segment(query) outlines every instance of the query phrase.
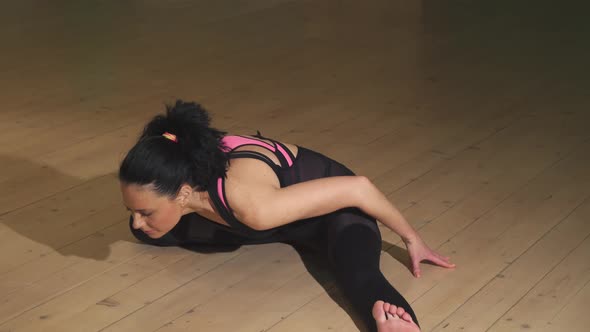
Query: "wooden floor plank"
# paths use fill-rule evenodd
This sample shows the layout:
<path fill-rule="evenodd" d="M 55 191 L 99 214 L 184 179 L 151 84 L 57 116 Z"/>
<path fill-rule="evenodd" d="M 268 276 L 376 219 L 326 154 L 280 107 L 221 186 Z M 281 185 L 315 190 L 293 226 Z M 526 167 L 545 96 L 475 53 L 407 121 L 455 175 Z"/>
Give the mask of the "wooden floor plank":
<path fill-rule="evenodd" d="M 243 280 L 259 273 L 261 269 L 265 269 L 275 261 L 289 253 L 292 249 L 285 245 L 276 244 L 265 246 L 256 246 L 251 250 L 222 265 L 221 267 L 192 280 L 182 287 L 168 293 L 145 306 L 141 309 L 130 314 L 106 327 L 102 331 L 122 331 L 151 329 L 155 330 L 160 327 L 212 300 L 219 294 L 225 290 L 232 287 Z"/>
<path fill-rule="evenodd" d="M 310 302 L 275 325 L 271 327 L 268 331 L 277 332 L 291 332 L 300 331 L 304 327 L 310 331 L 327 331 L 331 330 L 338 331 L 345 331 L 355 326 L 350 317 L 339 306 L 335 304 L 332 298 L 324 294 Z"/>
<path fill-rule="evenodd" d="M 446 319 L 437 326 L 433 331 L 463 331 L 467 326 L 469 330 L 485 331 L 528 292 L 570 253 L 581 244 L 590 233 L 590 226 L 585 219 L 590 211 L 590 201 L 586 200 L 559 224 L 545 235 L 535 244 L 480 290 L 471 297 Z"/>
<path fill-rule="evenodd" d="M 204 254 L 184 253 L 181 259 L 173 261 L 166 259 L 170 264 L 152 275 L 118 292 L 111 294 L 103 300 L 85 307 L 82 311 L 75 313 L 53 325 L 57 324 L 62 331 L 100 330 L 151 304 L 166 295 L 182 287 L 194 279 L 201 277 L 244 252 L 240 251 L 216 254 L 210 253 Z M 162 250 L 156 250 L 155 255 L 167 254 Z M 149 265 L 154 265 L 150 262 L 145 262 Z"/>
<path fill-rule="evenodd" d="M 451 157 L 443 159 L 436 167 L 417 178 L 404 178 L 413 168 L 420 169 L 423 158 L 403 166 L 399 171 L 390 173 L 394 183 L 408 183 L 389 195 L 390 200 L 403 211 L 407 219 L 419 228 L 428 225 L 423 236 L 433 247 L 441 244 L 444 239 L 438 239 L 438 234 L 453 234 L 452 229 L 459 230 L 480 217 L 516 190 L 559 159 L 578 144 L 581 138 L 571 134 L 567 144 L 563 144 L 564 133 L 572 133 L 571 128 L 555 126 L 553 131 L 546 126 L 554 120 L 548 116 L 535 120 L 543 123 L 545 135 L 542 140 L 535 138 L 535 127 L 530 125 L 531 118 L 527 117 L 519 119 L 503 130 L 474 145 L 469 146 Z M 390 239 L 388 230 L 384 230 L 384 237 Z M 580 127 L 577 135 L 584 135 L 584 130 Z M 524 150 L 528 154 L 525 159 L 520 158 Z M 542 144 L 544 149 L 534 148 Z M 571 123 L 576 123 L 576 119 L 570 119 Z M 435 240 L 430 234 L 437 234 Z M 578 119 L 585 119 L 583 115 Z M 429 229 L 436 230 L 431 233 Z"/>
<path fill-rule="evenodd" d="M 175 319 L 158 331 L 191 331 L 195 329 L 203 329 L 209 331 L 225 331 L 229 330 L 248 331 L 258 329 L 262 326 L 270 326 L 281 320 L 281 317 L 288 314 L 317 295 L 321 289 L 317 284 L 310 282 L 309 278 L 303 278 L 304 284 L 309 290 L 302 288 L 298 289 L 298 296 L 282 296 L 291 293 L 295 290 L 290 284 L 296 284 L 301 283 L 301 277 L 306 271 L 300 260 L 299 256 L 295 250 L 290 250 L 284 255 L 264 268 L 263 273 L 252 275 L 219 294 L 216 298 Z M 228 316 L 215 314 L 227 310 L 228 303 L 232 303 L 232 314 Z"/>
<path fill-rule="evenodd" d="M 107 295 L 126 289 L 162 269 L 158 261 L 162 260 L 164 265 L 169 265 L 187 254 L 186 252 L 177 248 L 170 248 L 171 255 L 162 255 L 158 248 L 150 248 L 149 250 L 136 256 L 125 262 L 113 266 L 102 273 L 92 273 L 93 276 L 56 297 L 51 298 L 11 319 L 3 323 L 0 327 L 9 330 L 43 331 L 54 329 L 65 319 L 92 305 L 111 305 Z M 55 283 L 62 284 L 65 278 L 79 278 L 79 273 L 88 273 L 88 269 L 80 269 L 84 266 L 75 266 L 71 269 L 65 270 L 53 280 L 47 280 L 48 284 Z M 39 284 L 40 290 L 45 290 L 45 281 Z M 96 267 L 98 263 L 91 266 Z"/>
<path fill-rule="evenodd" d="M 587 308 L 590 303 L 590 291 L 589 282 L 587 282 L 585 286 L 574 296 L 568 304 L 561 308 L 557 312 L 543 330 L 546 331 L 556 331 L 554 330 L 579 332 L 586 331 L 590 323 L 590 319 L 584 311 L 579 308 Z"/>
<path fill-rule="evenodd" d="M 439 322 L 507 267 L 530 246 L 537 242 L 539 238 L 554 226 L 586 197 L 590 194 L 590 189 L 588 185 L 579 186 L 579 178 L 584 176 L 586 164 L 580 161 L 579 151 L 586 149 L 586 144 L 568 159 L 561 162 L 543 176 L 525 187 L 512 199 L 501 204 L 489 214 L 472 224 L 458 235 L 441 247 L 445 252 L 456 251 L 455 258 L 462 272 L 439 282 L 430 281 L 434 287 L 420 297 L 413 305 L 423 316 L 422 321 L 434 325 Z M 432 271 L 427 273 L 434 273 L 433 278 L 442 272 Z"/>
<path fill-rule="evenodd" d="M 0 257 L 0 272 L 5 272 L 26 262 L 34 260 L 53 251 L 66 246 L 121 221 L 127 214 L 121 203 L 116 181 L 112 176 L 105 176 L 41 200 L 1 216 L 2 226 L 6 231 L 0 233 L 0 237 L 11 240 L 6 240 L 1 243 L 5 250 L 10 250 L 14 255 Z M 11 199 L 16 198 L 10 195 Z M 40 190 L 40 195 L 44 192 Z"/>
<path fill-rule="evenodd" d="M 134 243 L 134 239 L 130 232 L 126 232 L 128 228 L 128 222 L 125 220 L 114 225 L 76 241 L 71 244 L 59 249 L 40 254 L 36 258 L 29 261 L 22 259 L 21 264 L 8 271 L 6 271 L 0 275 L 0 294 L 2 294 L 3 298 L 18 290 L 32 285 L 76 264 L 85 263 L 87 259 L 103 260 L 113 255 L 124 260 L 127 255 L 138 254 L 142 249 L 137 245 L 124 249 L 127 245 L 123 243 L 116 243 L 117 241 Z M 131 250 L 127 253 L 120 251 L 119 247 L 123 250 Z"/>
<path fill-rule="evenodd" d="M 519 331 L 526 328 L 543 330 L 547 329 L 554 330 L 554 326 L 547 326 L 552 320 L 558 316 L 567 305 L 589 282 L 590 263 L 587 256 L 590 249 L 590 237 L 588 237 L 557 266 L 553 269 L 533 288 L 490 328 L 489 331 Z"/>

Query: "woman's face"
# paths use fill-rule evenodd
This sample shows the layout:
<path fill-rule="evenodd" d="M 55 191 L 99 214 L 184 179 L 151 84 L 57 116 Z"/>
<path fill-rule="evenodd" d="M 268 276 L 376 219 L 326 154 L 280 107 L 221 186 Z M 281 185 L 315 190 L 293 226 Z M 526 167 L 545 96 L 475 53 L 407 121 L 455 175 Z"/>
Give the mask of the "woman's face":
<path fill-rule="evenodd" d="M 133 218 L 132 227 L 142 231 L 151 238 L 160 238 L 171 230 L 179 221 L 182 215 L 182 207 L 177 199 L 171 199 L 167 196 L 163 196 L 153 190 L 152 186 L 148 185 L 143 186 L 132 184 L 126 184 L 122 183 L 120 185 L 124 204 L 131 213 Z"/>

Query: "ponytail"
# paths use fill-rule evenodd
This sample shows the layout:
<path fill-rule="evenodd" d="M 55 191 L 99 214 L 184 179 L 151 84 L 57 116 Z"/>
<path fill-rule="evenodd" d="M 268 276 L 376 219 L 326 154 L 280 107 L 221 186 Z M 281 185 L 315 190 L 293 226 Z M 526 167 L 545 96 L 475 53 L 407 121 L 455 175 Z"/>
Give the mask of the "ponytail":
<path fill-rule="evenodd" d="M 142 185 L 152 184 L 155 190 L 161 194 L 173 197 L 177 194 L 181 186 L 186 183 L 198 191 L 206 191 L 212 180 L 225 176 L 228 163 L 228 158 L 221 140 L 226 133 L 210 127 L 210 118 L 208 112 L 197 103 L 177 100 L 174 105 L 166 105 L 166 115 L 156 115 L 144 128 L 139 140 L 129 152 L 121 164 L 119 171 L 119 180 L 124 183 Z"/>

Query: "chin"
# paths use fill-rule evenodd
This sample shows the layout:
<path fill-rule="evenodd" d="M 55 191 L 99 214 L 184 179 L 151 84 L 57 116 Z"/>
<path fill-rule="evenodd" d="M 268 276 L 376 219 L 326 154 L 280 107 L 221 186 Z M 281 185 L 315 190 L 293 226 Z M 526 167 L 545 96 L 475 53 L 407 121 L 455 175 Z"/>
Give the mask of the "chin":
<path fill-rule="evenodd" d="M 144 232 L 147 236 L 153 239 L 158 239 L 164 236 L 164 233 L 158 232 L 154 232 L 146 233 Z"/>

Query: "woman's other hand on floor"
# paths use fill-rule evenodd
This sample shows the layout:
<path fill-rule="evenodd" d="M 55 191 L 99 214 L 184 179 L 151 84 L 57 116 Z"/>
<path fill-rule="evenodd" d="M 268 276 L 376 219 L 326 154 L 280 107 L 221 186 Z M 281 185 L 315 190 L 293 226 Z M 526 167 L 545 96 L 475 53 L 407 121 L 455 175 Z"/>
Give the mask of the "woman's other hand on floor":
<path fill-rule="evenodd" d="M 429 261 L 438 266 L 446 268 L 454 268 L 457 266 L 455 264 L 450 262 L 450 258 L 442 255 L 433 250 L 428 247 L 420 237 L 415 238 L 410 240 L 406 240 L 405 243 L 411 260 L 410 267 L 412 272 L 415 277 L 419 278 L 421 275 L 420 263 L 423 261 Z"/>

